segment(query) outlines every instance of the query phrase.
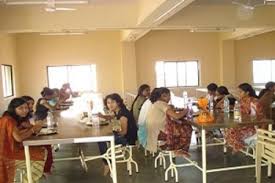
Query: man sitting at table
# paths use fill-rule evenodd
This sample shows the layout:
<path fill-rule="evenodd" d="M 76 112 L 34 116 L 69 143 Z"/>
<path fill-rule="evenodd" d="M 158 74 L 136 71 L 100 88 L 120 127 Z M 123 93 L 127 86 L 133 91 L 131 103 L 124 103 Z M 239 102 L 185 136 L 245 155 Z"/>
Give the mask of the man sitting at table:
<path fill-rule="evenodd" d="M 123 104 L 123 99 L 118 94 L 114 93 L 107 96 L 104 100 L 105 105 L 109 111 L 114 113 L 114 116 L 104 116 L 106 115 L 99 114 L 99 118 L 100 117 L 107 119 L 115 118 L 120 124 L 120 128 L 114 129 L 115 143 L 116 144 L 120 144 L 124 145 L 128 144 L 130 145 L 134 145 L 137 139 L 137 128 L 136 123 L 132 114 L 126 107 L 124 103 Z M 100 153 L 102 154 L 106 153 L 107 149 L 107 145 L 106 142 L 99 142 L 98 144 Z M 104 164 L 104 174 L 105 176 L 110 172 L 109 167 L 106 160 L 103 160 Z"/>

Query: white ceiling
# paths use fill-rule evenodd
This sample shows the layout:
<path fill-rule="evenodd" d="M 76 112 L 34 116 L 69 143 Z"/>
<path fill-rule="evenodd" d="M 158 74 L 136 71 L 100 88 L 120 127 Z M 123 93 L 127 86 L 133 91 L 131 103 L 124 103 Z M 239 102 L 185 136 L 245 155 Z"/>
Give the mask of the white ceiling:
<path fill-rule="evenodd" d="M 175 8 L 173 8 L 184 1 L 178 0 L 89 0 L 89 4 L 83 5 L 56 5 L 59 7 L 75 7 L 78 11 L 59 12 L 49 13 L 44 11 L 45 5 L 34 6 L 29 5 L 25 6 L 12 6 L 0 5 L 0 32 L 44 32 L 48 31 L 77 30 L 81 29 L 86 30 L 124 30 L 126 29 L 147 30 L 135 32 L 135 37 L 139 37 L 143 35 L 147 32 L 153 29 L 182 29 L 205 28 L 223 28 L 242 29 L 242 33 L 249 29 L 252 30 L 271 30 L 275 27 L 275 6 L 269 6 L 259 7 L 252 11 L 247 11 L 238 5 L 232 4 L 231 0 L 184 0 L 190 2 Z M 165 15 L 162 21 L 156 23 L 155 20 L 163 15 Z M 28 0 L 31 1 L 42 1 L 40 0 Z"/>

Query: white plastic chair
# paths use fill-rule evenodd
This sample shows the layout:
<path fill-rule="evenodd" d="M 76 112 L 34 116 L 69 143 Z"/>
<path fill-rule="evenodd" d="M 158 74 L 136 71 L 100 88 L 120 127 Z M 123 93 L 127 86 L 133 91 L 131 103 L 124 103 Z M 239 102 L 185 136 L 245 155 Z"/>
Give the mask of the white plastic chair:
<path fill-rule="evenodd" d="M 257 136 L 256 155 L 256 181 L 257 183 L 261 183 L 261 167 L 263 159 L 266 160 L 269 166 L 268 170 L 269 168 L 270 175 L 267 176 L 271 176 L 271 169 L 272 163 L 275 164 L 275 132 L 268 131 L 266 130 L 258 129 L 257 132 Z"/>
<path fill-rule="evenodd" d="M 25 173 L 25 170 L 23 169 L 16 169 L 16 176 L 14 180 L 14 183 L 23 183 L 23 177 Z"/>

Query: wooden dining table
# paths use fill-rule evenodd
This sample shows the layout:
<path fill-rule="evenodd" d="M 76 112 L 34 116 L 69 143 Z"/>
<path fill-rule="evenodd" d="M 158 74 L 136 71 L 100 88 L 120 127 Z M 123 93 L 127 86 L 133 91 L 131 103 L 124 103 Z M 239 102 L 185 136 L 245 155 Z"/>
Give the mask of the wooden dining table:
<path fill-rule="evenodd" d="M 234 116 L 233 113 L 224 113 L 220 111 L 217 111 L 212 113 L 214 117 L 214 121 L 206 123 L 201 123 L 197 122 L 197 118 L 196 117 L 192 119 L 187 121 L 187 123 L 188 123 L 199 130 L 201 135 L 202 160 L 202 163 L 200 167 L 197 162 L 190 160 L 191 164 L 197 168 L 202 172 L 202 183 L 207 183 L 207 175 L 210 173 L 225 171 L 241 169 L 250 168 L 255 168 L 255 164 L 229 167 L 225 167 L 212 169 L 208 169 L 207 166 L 207 158 L 206 154 L 207 148 L 208 145 L 211 146 L 216 144 L 213 144 L 209 145 L 206 141 L 206 132 L 209 131 L 217 129 L 221 129 L 236 128 L 246 126 L 260 127 L 265 125 L 268 126 L 268 130 L 272 132 L 272 125 L 274 121 L 270 119 L 262 118 L 260 119 L 252 116 L 246 115 L 247 116 L 242 115 L 241 120 L 234 120 Z M 217 145 L 223 145 L 224 147 L 224 151 L 226 154 L 227 150 L 227 145 L 224 139 L 223 138 L 223 142 L 219 141 L 218 141 Z M 270 162 L 267 163 L 268 169 L 268 175 L 271 176 L 271 168 L 272 166 Z M 247 156 L 248 154 L 249 153 L 243 151 Z"/>
<path fill-rule="evenodd" d="M 112 171 L 112 176 L 113 183 L 117 183 L 117 177 L 115 153 L 115 145 L 114 138 L 111 125 L 101 126 L 88 126 L 84 123 L 80 123 L 74 110 L 69 109 L 65 111 L 58 111 L 54 112 L 54 119 L 57 123 L 56 131 L 57 129 L 57 134 L 38 136 L 33 136 L 27 139 L 23 142 L 25 154 L 27 171 L 28 183 L 32 183 L 31 165 L 30 158 L 30 154 L 29 147 L 32 146 L 48 145 L 61 144 L 79 144 L 84 143 L 105 142 L 110 142 L 111 147 L 111 151 Z"/>

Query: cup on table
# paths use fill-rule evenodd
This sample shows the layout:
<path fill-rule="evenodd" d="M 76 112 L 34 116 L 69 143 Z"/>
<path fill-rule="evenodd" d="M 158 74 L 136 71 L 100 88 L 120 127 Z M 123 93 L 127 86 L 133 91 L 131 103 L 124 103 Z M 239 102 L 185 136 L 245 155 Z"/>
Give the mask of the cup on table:
<path fill-rule="evenodd" d="M 91 119 L 93 126 L 98 127 L 100 124 L 100 120 L 98 115 L 96 114 L 92 114 Z"/>

